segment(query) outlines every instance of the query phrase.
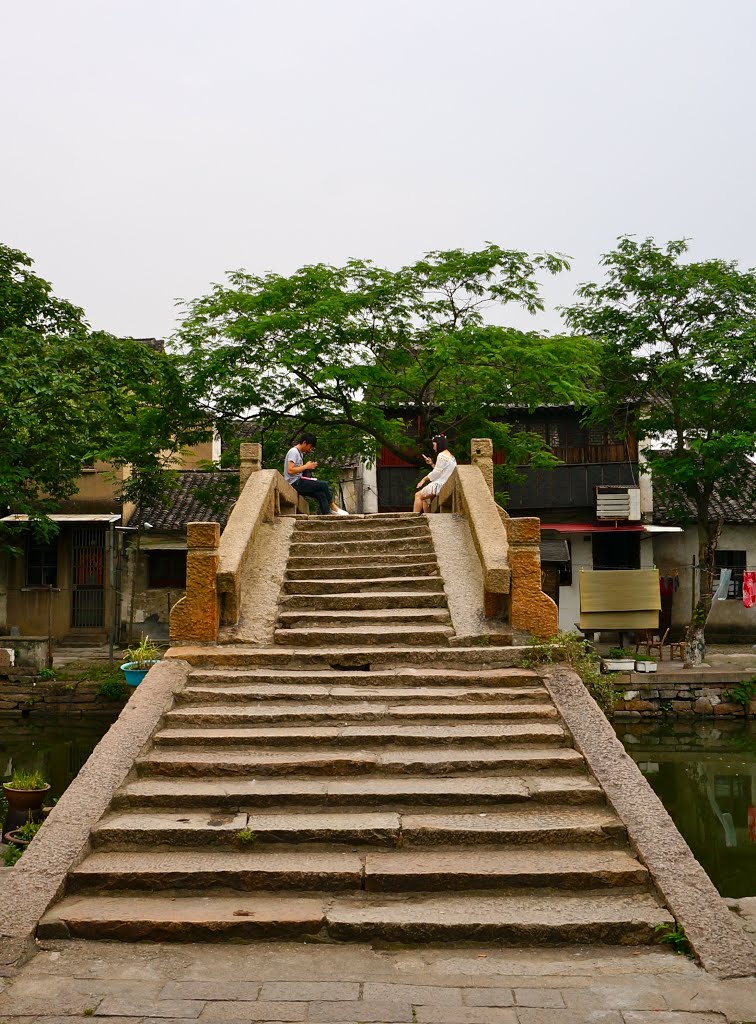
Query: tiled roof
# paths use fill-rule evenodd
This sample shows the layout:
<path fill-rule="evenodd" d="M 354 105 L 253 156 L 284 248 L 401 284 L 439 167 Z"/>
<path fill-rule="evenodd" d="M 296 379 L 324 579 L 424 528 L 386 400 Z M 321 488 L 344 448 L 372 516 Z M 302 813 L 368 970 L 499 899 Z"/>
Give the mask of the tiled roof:
<path fill-rule="evenodd" d="M 711 504 L 712 515 L 722 518 L 724 522 L 734 524 L 750 524 L 756 526 L 756 465 L 746 459 L 746 469 L 744 479 L 738 496 L 721 498 L 715 491 Z M 654 510 L 653 520 L 658 523 L 674 523 L 680 519 L 674 515 L 676 508 L 683 508 L 691 522 L 696 521 L 696 512 L 693 503 L 672 493 L 671 489 L 665 486 L 664 482 L 656 478 L 654 482 L 653 492 Z"/>
<path fill-rule="evenodd" d="M 159 498 L 146 502 L 137 508 L 129 523 L 130 526 L 142 526 L 149 522 L 154 530 L 164 532 L 185 531 L 188 522 L 218 522 L 223 529 L 238 496 L 238 471 L 207 472 L 192 470 L 184 470 L 173 474 L 168 491 Z"/>

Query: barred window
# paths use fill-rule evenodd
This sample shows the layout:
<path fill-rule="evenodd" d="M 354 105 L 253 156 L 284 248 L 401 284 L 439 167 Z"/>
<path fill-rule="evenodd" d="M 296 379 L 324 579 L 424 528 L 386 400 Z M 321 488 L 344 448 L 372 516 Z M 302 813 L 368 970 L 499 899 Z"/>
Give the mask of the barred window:
<path fill-rule="evenodd" d="M 715 570 L 714 587 L 718 587 L 721 574 L 719 570 L 729 567 L 732 571 L 727 594 L 727 600 L 742 600 L 743 592 L 743 573 L 746 567 L 746 551 L 736 550 L 718 549 L 715 554 Z"/>

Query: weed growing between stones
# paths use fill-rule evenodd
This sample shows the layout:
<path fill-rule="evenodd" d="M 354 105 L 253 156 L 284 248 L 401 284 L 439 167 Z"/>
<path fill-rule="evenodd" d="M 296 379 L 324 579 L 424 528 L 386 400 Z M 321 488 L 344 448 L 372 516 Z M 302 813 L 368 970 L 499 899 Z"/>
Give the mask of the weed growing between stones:
<path fill-rule="evenodd" d="M 97 695 L 109 701 L 118 701 L 123 702 L 128 699 L 129 694 L 129 690 L 127 686 L 120 675 L 112 675 L 103 680 L 98 686 Z"/>
<path fill-rule="evenodd" d="M 655 926 L 654 931 L 660 942 L 671 945 L 676 954 L 692 956 L 691 948 L 683 929 L 680 925 L 671 925 L 667 923 L 660 923 Z"/>
<path fill-rule="evenodd" d="M 750 703 L 756 696 L 756 675 L 751 678 L 734 684 L 731 689 L 723 693 L 723 699 L 729 702 L 740 704 L 747 710 Z"/>
<path fill-rule="evenodd" d="M 256 842 L 256 836 L 254 832 L 248 829 L 243 829 L 238 832 L 236 837 L 238 842 L 243 845 L 247 845 Z"/>
<path fill-rule="evenodd" d="M 559 632 L 553 637 L 535 643 L 521 660 L 522 667 L 533 668 L 543 664 L 565 662 L 578 674 L 591 695 L 601 709 L 608 718 L 612 716 L 615 699 L 614 685 L 610 677 L 600 672 L 600 659 L 593 649 L 583 638 L 569 632 Z"/>

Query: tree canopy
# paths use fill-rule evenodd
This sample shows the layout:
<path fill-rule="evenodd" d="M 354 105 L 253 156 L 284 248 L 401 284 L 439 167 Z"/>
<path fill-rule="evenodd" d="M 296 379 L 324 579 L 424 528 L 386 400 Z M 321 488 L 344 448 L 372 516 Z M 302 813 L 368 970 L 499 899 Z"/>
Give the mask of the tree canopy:
<path fill-rule="evenodd" d="M 607 274 L 604 282 L 583 284 L 577 292 L 581 301 L 565 311 L 568 324 L 574 329 L 603 340 L 602 377 L 603 397 L 593 414 L 603 417 L 629 405 L 628 426 L 649 445 L 644 452 L 655 482 L 676 496 L 676 518 L 682 523 L 697 522 L 700 534 L 699 557 L 702 566 L 700 598 L 694 619 L 701 631 L 711 603 L 715 553 L 722 522 L 713 512 L 712 496 L 736 497 L 746 481 L 747 457 L 756 453 L 756 272 L 726 260 L 684 261 L 689 244 L 683 239 L 660 246 L 651 238 L 640 241 L 623 236 L 614 251 L 601 258 Z"/>
<path fill-rule="evenodd" d="M 241 418 L 254 420 L 258 434 L 277 461 L 297 431 L 305 427 L 327 436 L 327 447 L 332 455 L 360 455 L 372 461 L 383 446 L 408 461 L 416 461 L 434 434 L 443 430 L 462 447 L 472 436 L 492 436 L 513 465 L 530 460 L 549 465 L 554 460 L 539 437 L 512 433 L 501 415 L 510 406 L 533 408 L 543 403 L 587 403 L 597 375 L 597 344 L 588 339 L 517 330 L 491 321 L 488 311 L 514 302 L 534 314 L 543 309 L 537 274 L 556 274 L 568 266 L 566 258 L 556 254 L 531 255 L 490 245 L 477 252 L 454 250 L 428 253 L 423 259 L 394 271 L 354 258 L 341 267 L 320 264 L 304 267 L 288 277 L 270 273 L 260 277 L 237 270 L 208 294 L 188 303 L 178 337 L 195 390 L 204 394 L 205 407 L 222 426 Z"/>
<path fill-rule="evenodd" d="M 50 284 L 34 274 L 30 257 L 0 244 L 0 508 L 38 517 L 53 510 L 74 493 L 83 460 L 101 459 L 117 465 L 131 464 L 135 469 L 130 486 L 132 491 L 157 485 L 161 471 L 182 448 L 208 434 L 208 425 L 180 374 L 176 360 L 139 343 L 90 330 L 81 309 L 53 295 Z"/>

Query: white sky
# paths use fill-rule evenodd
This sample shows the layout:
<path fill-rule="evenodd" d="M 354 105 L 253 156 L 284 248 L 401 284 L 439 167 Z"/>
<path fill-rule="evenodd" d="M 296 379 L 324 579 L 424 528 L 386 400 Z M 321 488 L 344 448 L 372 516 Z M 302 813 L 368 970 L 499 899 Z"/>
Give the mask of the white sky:
<path fill-rule="evenodd" d="M 574 258 L 574 272 L 547 285 L 548 313 L 534 320 L 512 313 L 512 323 L 558 330 L 554 305 L 568 300 L 576 282 L 595 276 L 597 259 L 621 233 L 653 234 L 659 240 L 692 235 L 695 257 L 720 256 L 756 265 L 754 125 L 756 0 L 307 0 L 0 0 L 0 241 L 28 252 L 59 294 L 83 306 L 93 325 L 123 335 L 167 337 L 175 326 L 175 298 L 200 295 L 229 268 L 289 273 L 304 263 L 362 257 L 393 267 L 413 260 L 429 249 L 480 246 L 489 240 L 513 249 L 565 251 Z"/>

